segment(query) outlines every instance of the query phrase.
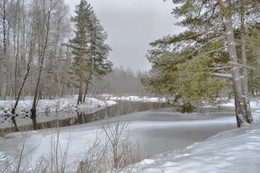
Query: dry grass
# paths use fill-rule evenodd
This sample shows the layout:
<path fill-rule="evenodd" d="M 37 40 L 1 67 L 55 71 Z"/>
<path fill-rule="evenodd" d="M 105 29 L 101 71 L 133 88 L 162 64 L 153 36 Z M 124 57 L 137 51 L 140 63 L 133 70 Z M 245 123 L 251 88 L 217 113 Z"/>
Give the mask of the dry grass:
<path fill-rule="evenodd" d="M 97 131 L 96 136 L 94 141 L 88 143 L 83 157 L 76 161 L 72 163 L 68 162 L 70 143 L 70 139 L 66 142 L 66 146 L 61 146 L 60 137 L 60 132 L 58 127 L 57 131 L 52 136 L 50 146 L 50 152 L 45 154 L 41 156 L 33 167 L 34 168 L 28 167 L 29 163 L 24 164 L 26 157 L 31 155 L 36 147 L 25 154 L 26 140 L 26 135 L 23 139 L 22 146 L 16 151 L 17 155 L 11 158 L 8 158 L 3 161 L 1 159 L 0 168 L 1 172 L 6 173 L 13 172 L 17 173 L 22 172 L 45 173 L 63 173 L 67 172 L 86 173 L 97 173 L 110 172 L 116 173 L 122 171 L 122 169 L 128 165 L 138 162 L 145 158 L 149 157 L 149 153 L 147 149 L 141 145 L 137 143 L 131 143 L 129 139 L 131 135 L 130 136 L 129 124 L 123 122 L 119 122 L 102 124 L 102 129 Z"/>

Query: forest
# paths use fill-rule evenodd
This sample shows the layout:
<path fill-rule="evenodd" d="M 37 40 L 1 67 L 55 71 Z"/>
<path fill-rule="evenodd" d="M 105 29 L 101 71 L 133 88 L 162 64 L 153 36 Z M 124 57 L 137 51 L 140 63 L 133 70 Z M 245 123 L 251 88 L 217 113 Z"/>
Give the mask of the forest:
<path fill-rule="evenodd" d="M 1 69 L 0 78 L 1 84 L 0 91 L 1 99 L 15 99 L 19 97 L 25 98 L 29 96 L 38 99 L 51 99 L 68 95 L 73 95 L 78 94 L 79 87 L 81 87 L 81 94 L 85 96 L 90 89 L 89 93 L 100 93 L 104 92 L 117 94 L 128 93 L 136 93 L 145 94 L 144 88 L 138 78 L 142 75 L 143 72 L 135 73 L 131 69 L 113 68 L 112 62 L 107 59 L 111 48 L 105 42 L 107 38 L 107 34 L 95 14 L 92 8 L 89 4 L 81 4 L 82 10 L 79 5 L 76 12 L 79 17 L 70 18 L 69 14 L 68 7 L 63 0 L 42 1 L 42 0 L 31 1 L 21 0 L 4 0 L 1 4 L 1 19 L 0 36 L 1 42 L 0 47 L 1 63 Z M 81 16 L 85 23 L 81 26 L 73 24 L 79 22 Z M 81 48 L 84 55 L 84 60 L 80 55 Z M 84 34 L 84 44 L 80 42 Z M 87 14 L 83 14 L 84 9 Z M 85 61 L 83 62 L 80 66 L 80 61 Z"/>
<path fill-rule="evenodd" d="M 1 83 L 0 92 L 1 99 L 16 99 L 18 104 L 20 98 L 32 97 L 33 102 L 31 111 L 34 115 L 38 99 L 51 99 L 68 95 L 78 95 L 78 104 L 84 102 L 87 94 L 97 94 L 107 93 L 120 95 L 127 94 L 147 95 L 148 93 L 171 97 L 171 102 L 182 111 L 191 111 L 196 107 L 205 104 L 212 104 L 220 96 L 233 94 L 237 104 L 237 116 L 243 112 L 250 112 L 249 95 L 254 96 L 259 95 L 259 21 L 258 2 L 252 1 L 226 2 L 227 6 L 222 1 L 216 2 L 172 1 L 176 4 L 180 4 L 172 12 L 176 18 L 184 17 L 176 24 L 188 29 L 178 35 L 166 36 L 151 43 L 153 49 L 148 51 L 147 58 L 153 66 L 149 72 L 134 72 L 130 69 L 113 67 L 113 63 L 108 60 L 109 54 L 112 49 L 106 42 L 108 36 L 88 1 L 81 1 L 75 10 L 76 16 L 69 17 L 68 7 L 63 0 L 44 1 L 40 0 L 31 1 L 21 0 L 3 0 L 1 4 L 0 53 L 1 68 L 0 79 Z M 251 119 L 244 115 L 249 123 Z M 201 10 L 193 10 L 197 8 Z M 243 105 L 247 105 L 244 109 Z"/>
<path fill-rule="evenodd" d="M 113 48 L 108 43 L 109 36 L 88 0 L 80 0 L 72 16 L 69 11 L 69 7 L 64 0 L 0 0 L 0 7 L 0 172 L 54 172 L 75 172 L 79 173 L 94 172 L 147 172 L 185 172 L 189 173 L 214 172 L 247 172 L 258 173 L 260 156 L 260 104 L 259 100 L 260 92 L 260 25 L 259 0 L 170 0 L 174 5 L 171 16 L 179 21 L 173 25 L 182 27 L 183 31 L 177 34 L 167 35 L 152 41 L 146 56 L 152 68 L 148 71 L 137 71 L 122 66 L 116 67 L 109 58 Z"/>
<path fill-rule="evenodd" d="M 76 16 L 70 17 L 68 11 L 68 6 L 61 0 L 44 1 L 40 0 L 33 1 L 19 0 L 14 1 L 8 0 L 3 0 L 1 4 L 1 21 L 0 36 L 1 68 L 0 79 L 1 83 L 0 92 L 1 99 L 15 99 L 19 101 L 20 97 L 33 97 L 32 113 L 36 107 L 37 100 L 47 98 L 49 99 L 78 94 L 78 103 L 84 102 L 87 94 L 102 93 L 125 94 L 134 94 L 143 95 L 147 94 L 143 86 L 151 93 L 170 96 L 176 104 L 184 109 L 191 109 L 200 105 L 204 102 L 211 103 L 222 94 L 234 93 L 239 103 L 248 104 L 247 95 L 259 95 L 259 23 L 258 2 L 242 1 L 236 4 L 230 1 L 226 7 L 221 1 L 216 4 L 212 2 L 172 1 L 178 5 L 172 12 L 176 18 L 185 17 L 176 24 L 188 29 L 181 34 L 170 36 L 166 36 L 151 43 L 153 49 L 148 51 L 147 57 L 153 68 L 148 72 L 134 72 L 130 69 L 113 68 L 113 63 L 108 60 L 109 54 L 112 49 L 106 42 L 108 36 L 88 1 L 81 1 L 75 10 Z M 235 78 L 240 78 L 244 78 L 236 82 Z M 231 37 L 224 37 L 228 33 Z M 241 96 L 245 95 L 245 101 Z M 201 9 L 196 12 L 195 8 Z M 230 23 L 226 24 L 227 19 Z"/>

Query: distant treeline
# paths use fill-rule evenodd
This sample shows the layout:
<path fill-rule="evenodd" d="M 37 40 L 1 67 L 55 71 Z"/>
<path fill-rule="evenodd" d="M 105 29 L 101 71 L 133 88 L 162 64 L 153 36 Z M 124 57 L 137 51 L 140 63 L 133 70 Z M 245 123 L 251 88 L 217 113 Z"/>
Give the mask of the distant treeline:
<path fill-rule="evenodd" d="M 148 94 L 145 89 L 141 82 L 141 78 L 145 77 L 147 74 L 147 72 L 138 71 L 134 72 L 132 69 L 128 68 L 126 69 L 122 67 L 115 67 L 111 73 L 101 79 L 96 79 L 92 86 L 90 88 L 89 94 L 104 94 L 102 93 L 120 95 L 126 94 L 139 95 L 146 95 Z"/>

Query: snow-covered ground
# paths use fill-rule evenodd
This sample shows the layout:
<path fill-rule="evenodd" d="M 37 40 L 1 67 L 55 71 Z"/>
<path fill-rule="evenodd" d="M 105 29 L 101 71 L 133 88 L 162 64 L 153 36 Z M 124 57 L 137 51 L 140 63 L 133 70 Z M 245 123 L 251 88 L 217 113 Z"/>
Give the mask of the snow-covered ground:
<path fill-rule="evenodd" d="M 99 100 L 95 98 L 86 98 L 86 100 L 83 104 L 77 105 L 77 96 L 72 96 L 72 97 L 56 99 L 52 100 L 39 100 L 37 107 L 37 114 L 43 114 L 48 116 L 38 116 L 37 119 L 38 122 L 43 122 L 52 120 L 57 119 L 62 119 L 67 118 L 72 116 L 74 114 L 69 114 L 65 112 L 85 111 L 84 112 L 92 113 L 102 108 L 116 104 L 116 102 L 112 100 L 102 101 L 104 100 Z M 31 124 L 30 114 L 30 110 L 32 105 L 32 100 L 20 100 L 16 110 L 17 115 L 16 119 L 18 126 Z M 6 101 L 0 100 L 0 127 L 2 128 L 13 127 L 13 123 L 11 121 L 11 111 L 15 103 L 15 100 L 8 100 Z M 51 114 L 54 112 L 60 113 L 58 114 Z"/>
<path fill-rule="evenodd" d="M 168 99 L 158 97 L 154 97 L 140 96 L 117 96 L 105 94 L 104 94 L 101 96 L 108 100 L 121 101 L 127 101 L 142 102 L 166 102 L 167 100 Z"/>
<path fill-rule="evenodd" d="M 250 105 L 251 109 L 259 109 L 260 105 L 260 99 L 258 96 L 256 99 L 255 97 L 252 101 L 251 99 Z M 221 103 L 220 106 L 225 107 L 233 107 L 234 109 L 234 101 L 232 98 L 231 100 L 227 100 L 225 103 Z"/>
<path fill-rule="evenodd" d="M 142 173 L 205 173 L 253 173 L 259 173 L 260 169 L 260 123 L 255 123 L 255 124 L 237 129 L 221 132 L 203 142 L 195 143 L 184 150 L 177 150 L 168 152 L 149 159 L 144 160 L 134 166 L 127 169 L 121 172 Z"/>
<path fill-rule="evenodd" d="M 195 143 L 182 149 L 166 152 L 144 160 L 132 166 L 132 165 L 120 172 L 143 173 L 200 173 L 204 172 L 211 173 L 259 173 L 260 171 L 260 103 L 258 99 L 251 102 L 251 107 L 253 110 L 252 114 L 255 122 L 251 125 L 244 125 L 243 127 L 221 132 L 211 137 L 204 141 Z M 232 101 L 221 105 L 227 107 L 234 107 L 234 103 Z M 232 119 L 223 118 L 225 119 L 230 123 Z M 198 126 L 203 125 L 203 123 L 199 123 Z"/>
<path fill-rule="evenodd" d="M 138 143 L 146 149 L 152 156 L 134 165 L 129 166 L 119 172 L 153 173 L 176 172 L 198 173 L 202 172 L 223 173 L 242 173 L 246 172 L 251 173 L 258 173 L 260 169 L 260 106 L 259 102 L 255 101 L 251 103 L 253 109 L 252 113 L 255 121 L 253 125 L 245 125 L 241 128 L 236 128 L 236 123 L 233 111 L 225 112 L 214 112 L 183 114 L 171 111 L 171 109 L 154 110 L 130 114 L 97 122 L 75 126 L 44 130 L 34 131 L 23 133 L 11 133 L 0 139 L 0 170 L 4 168 L 5 164 L 10 165 L 14 170 L 17 165 L 17 158 L 24 147 L 21 169 L 33 172 L 36 165 L 39 165 L 39 160 L 45 156 L 45 162 L 48 154 L 53 153 L 53 147 L 57 142 L 57 138 L 62 154 L 66 150 L 67 158 L 66 163 L 71 166 L 67 168 L 68 172 L 73 172 L 77 167 L 76 161 L 80 161 L 89 149 L 92 143 L 99 139 L 99 144 L 105 144 L 107 141 L 105 129 L 116 129 L 118 120 L 121 123 L 127 123 L 126 133 L 123 134 L 123 139 L 130 135 L 129 142 L 134 144 Z M 232 106 L 231 102 L 225 106 Z M 103 124 L 110 123 L 110 127 Z M 22 148 L 24 140 L 25 144 Z"/>
<path fill-rule="evenodd" d="M 77 96 L 71 96 L 67 98 L 62 98 L 51 100 L 39 100 L 37 107 L 37 115 L 38 113 L 37 120 L 39 122 L 43 122 L 50 121 L 58 119 L 64 119 L 74 117 L 76 115 L 71 113 L 76 111 L 80 112 L 89 113 L 89 114 L 97 111 L 105 107 L 111 106 L 117 103 L 116 101 L 121 101 L 144 102 L 165 102 L 167 99 L 157 97 L 123 96 L 119 97 L 105 94 L 102 96 L 102 100 L 94 98 L 88 97 L 83 104 L 77 105 Z M 7 101 L 0 100 L 0 129 L 3 128 L 15 127 L 11 120 L 12 115 L 11 111 L 14 106 L 15 102 L 14 100 L 5 100 Z M 16 117 L 16 121 L 18 126 L 29 125 L 31 124 L 30 114 L 30 110 L 32 105 L 32 100 L 20 100 L 18 105 L 16 109 L 16 114 L 20 115 Z"/>

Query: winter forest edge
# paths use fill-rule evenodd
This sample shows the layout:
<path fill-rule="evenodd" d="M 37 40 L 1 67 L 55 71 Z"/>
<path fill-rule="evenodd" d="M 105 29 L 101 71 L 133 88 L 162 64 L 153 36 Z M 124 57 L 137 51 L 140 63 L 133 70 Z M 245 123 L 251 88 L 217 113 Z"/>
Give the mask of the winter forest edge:
<path fill-rule="evenodd" d="M 258 121 L 260 89 L 259 28 L 259 2 L 246 0 L 227 0 L 205 1 L 173 0 L 172 16 L 178 19 L 177 25 L 183 27 L 183 32 L 175 35 L 167 35 L 152 42 L 146 56 L 152 68 L 148 71 L 134 71 L 130 68 L 115 67 L 109 59 L 110 52 L 114 49 L 106 43 L 109 37 L 88 0 L 81 0 L 75 9 L 75 16 L 70 16 L 68 7 L 63 0 L 1 0 L 0 5 L 0 100 L 1 118 L 8 116 L 12 125 L 18 133 L 21 108 L 26 103 L 26 109 L 34 130 L 39 129 L 37 118 L 43 100 L 56 104 L 58 99 L 68 99 L 73 100 L 73 109 L 78 110 L 85 105 L 88 109 L 110 107 L 122 98 L 136 102 L 150 97 L 147 102 L 157 101 L 168 104 L 175 111 L 183 113 L 193 113 L 199 110 L 207 111 L 208 107 L 218 110 L 224 101 L 233 103 L 233 111 L 237 128 L 242 126 L 241 135 L 244 127 L 258 131 L 255 125 Z M 113 128 L 122 132 L 116 137 L 121 137 L 127 125 L 116 124 L 114 128 L 102 126 L 102 135 L 107 137 L 112 146 L 120 144 L 113 143 L 114 136 Z M 121 168 L 141 160 L 131 161 L 126 164 L 116 162 L 121 156 L 114 155 L 111 171 L 124 172 Z M 127 168 L 125 172 L 140 171 L 137 164 L 137 168 Z M 77 172 L 83 172 L 88 169 L 79 166 Z M 138 164 L 142 166 L 150 164 L 148 159 L 148 163 L 142 162 Z M 161 160 L 154 159 L 152 163 L 157 162 L 161 164 Z M 259 140 L 257 133 L 255 139 Z M 56 172 L 63 171 L 58 168 Z M 18 173 L 20 168 L 15 168 Z M 156 167 L 150 172 L 156 171 Z"/>

